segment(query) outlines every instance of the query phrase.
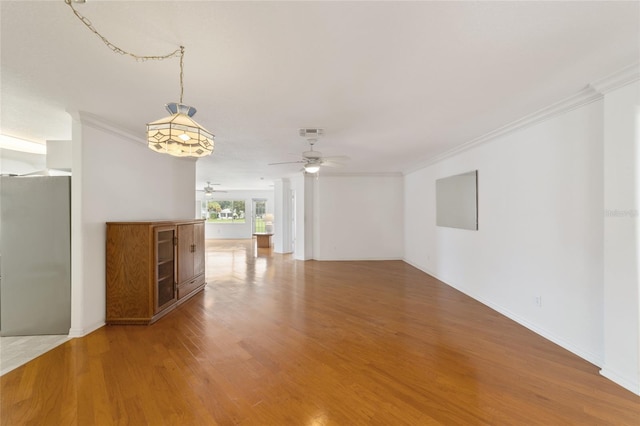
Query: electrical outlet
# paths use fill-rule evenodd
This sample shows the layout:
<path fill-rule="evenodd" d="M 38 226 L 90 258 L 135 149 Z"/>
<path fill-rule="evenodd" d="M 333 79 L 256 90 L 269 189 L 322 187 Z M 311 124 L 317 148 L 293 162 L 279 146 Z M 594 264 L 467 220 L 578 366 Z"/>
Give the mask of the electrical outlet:
<path fill-rule="evenodd" d="M 542 307 L 542 297 L 540 296 L 536 296 L 535 299 L 535 303 L 537 307 Z"/>

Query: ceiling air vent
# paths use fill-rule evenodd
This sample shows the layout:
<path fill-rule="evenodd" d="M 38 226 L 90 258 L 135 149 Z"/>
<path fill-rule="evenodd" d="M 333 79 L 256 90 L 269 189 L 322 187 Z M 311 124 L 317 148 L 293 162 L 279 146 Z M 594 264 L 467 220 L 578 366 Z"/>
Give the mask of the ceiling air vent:
<path fill-rule="evenodd" d="M 323 129 L 315 128 L 304 128 L 299 130 L 300 137 L 301 136 L 307 138 L 316 138 L 323 135 L 324 134 L 324 130 Z"/>

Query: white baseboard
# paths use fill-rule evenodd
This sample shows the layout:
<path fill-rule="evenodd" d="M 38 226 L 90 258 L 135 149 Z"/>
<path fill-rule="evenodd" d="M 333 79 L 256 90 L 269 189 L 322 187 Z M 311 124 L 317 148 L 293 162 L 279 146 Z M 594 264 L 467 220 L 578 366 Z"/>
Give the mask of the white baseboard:
<path fill-rule="evenodd" d="M 342 261 L 346 262 L 351 261 L 404 261 L 404 259 L 395 257 L 390 258 L 382 257 L 381 258 L 377 257 L 373 257 L 353 258 L 352 257 L 346 258 L 338 258 L 322 257 L 320 258 L 314 258 L 314 260 L 321 261 Z"/>
<path fill-rule="evenodd" d="M 72 338 L 82 337 L 87 335 L 100 328 L 106 325 L 105 322 L 100 322 L 85 328 L 71 328 L 69 331 L 69 337 Z"/>
<path fill-rule="evenodd" d="M 427 268 L 410 262 L 405 259 L 404 261 L 409 264 L 470 297 L 489 307 L 495 311 L 505 316 L 548 340 L 556 344 L 574 354 L 601 368 L 604 362 L 602 357 L 588 351 L 582 349 L 549 331 L 544 329 L 512 312 L 504 307 L 487 300 L 463 287 L 450 282 L 445 281 Z"/>
<path fill-rule="evenodd" d="M 604 377 L 614 382 L 624 388 L 637 395 L 640 395 L 640 378 L 635 378 L 635 381 L 633 378 L 625 377 L 622 375 L 605 367 L 600 370 L 600 374 Z"/>

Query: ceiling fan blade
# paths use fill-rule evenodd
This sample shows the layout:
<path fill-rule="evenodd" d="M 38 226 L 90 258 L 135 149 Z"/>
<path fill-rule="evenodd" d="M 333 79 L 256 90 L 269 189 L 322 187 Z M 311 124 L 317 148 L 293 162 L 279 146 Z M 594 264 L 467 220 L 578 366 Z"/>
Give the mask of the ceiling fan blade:
<path fill-rule="evenodd" d="M 330 161 L 328 162 L 335 161 L 346 161 L 350 160 L 350 157 L 346 156 L 325 156 L 327 157 L 322 157 L 323 161 Z"/>
<path fill-rule="evenodd" d="M 284 162 L 270 163 L 267 165 L 274 165 L 289 164 L 306 163 L 306 161 L 302 160 L 298 160 L 300 161 L 292 161 Z"/>
<path fill-rule="evenodd" d="M 324 167 L 324 166 L 331 167 L 344 167 L 345 165 L 341 163 L 339 163 L 332 161 L 324 161 L 324 159 L 321 165 Z"/>

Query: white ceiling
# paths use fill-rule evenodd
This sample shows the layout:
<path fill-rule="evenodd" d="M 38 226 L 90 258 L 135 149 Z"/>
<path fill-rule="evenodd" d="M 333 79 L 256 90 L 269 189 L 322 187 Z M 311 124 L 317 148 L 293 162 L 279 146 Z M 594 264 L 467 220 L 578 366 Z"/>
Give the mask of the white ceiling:
<path fill-rule="evenodd" d="M 266 188 L 274 179 L 298 173 L 298 165 L 266 166 L 270 162 L 293 161 L 308 147 L 297 131 L 303 127 L 323 127 L 326 134 L 315 147 L 326 155 L 345 155 L 351 158 L 340 173 L 400 172 L 579 91 L 589 83 L 639 60 L 640 2 L 487 2 L 330 2 L 90 1 L 75 6 L 115 45 L 139 55 L 160 55 L 185 45 L 185 103 L 197 107 L 196 121 L 217 135 L 214 155 L 197 162 L 197 184 L 201 188 L 207 180 L 229 189 Z M 66 111 L 86 111 L 143 137 L 146 123 L 167 115 L 163 104 L 179 100 L 179 60 L 139 62 L 113 53 L 75 17 L 64 1 L 1 1 L 2 133 L 37 140 L 70 138 L 70 119 Z"/>

